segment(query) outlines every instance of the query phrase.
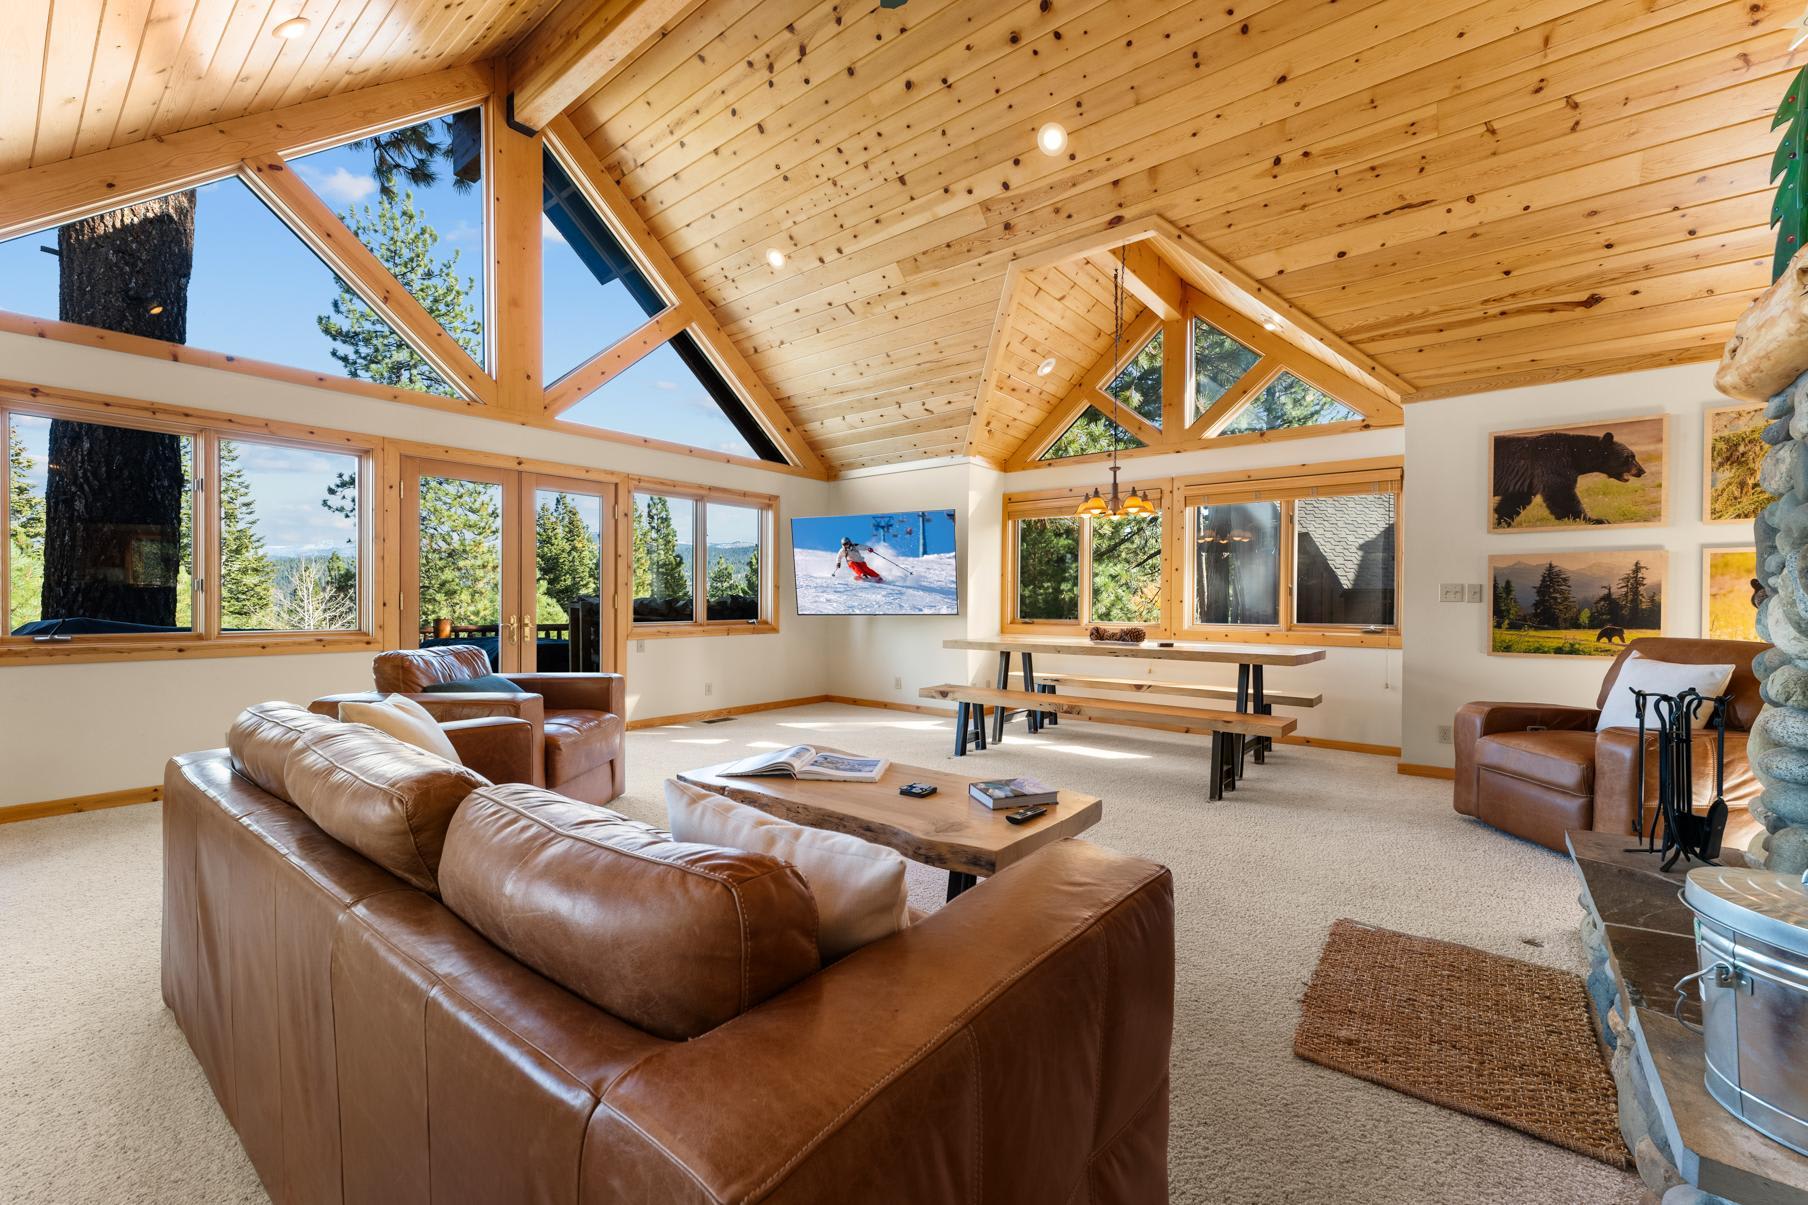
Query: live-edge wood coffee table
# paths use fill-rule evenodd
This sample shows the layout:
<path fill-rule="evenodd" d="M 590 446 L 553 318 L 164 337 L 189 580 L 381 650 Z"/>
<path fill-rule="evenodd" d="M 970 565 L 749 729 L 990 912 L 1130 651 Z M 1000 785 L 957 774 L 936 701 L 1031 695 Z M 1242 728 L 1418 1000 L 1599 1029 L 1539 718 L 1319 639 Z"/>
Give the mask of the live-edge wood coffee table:
<path fill-rule="evenodd" d="M 679 773 L 678 780 L 795 823 L 848 834 L 891 848 L 910 860 L 949 871 L 948 899 L 973 886 L 977 881 L 1019 861 L 1046 844 L 1081 833 L 1101 819 L 1101 799 L 1064 789 L 1045 815 L 1020 826 L 1007 823 L 1005 811 L 994 811 L 969 798 L 969 786 L 975 779 L 937 770 L 892 763 L 878 782 L 799 781 L 788 777 L 722 777 L 718 772 L 729 762 Z M 920 799 L 898 795 L 899 788 L 913 782 L 937 786 L 938 794 Z"/>

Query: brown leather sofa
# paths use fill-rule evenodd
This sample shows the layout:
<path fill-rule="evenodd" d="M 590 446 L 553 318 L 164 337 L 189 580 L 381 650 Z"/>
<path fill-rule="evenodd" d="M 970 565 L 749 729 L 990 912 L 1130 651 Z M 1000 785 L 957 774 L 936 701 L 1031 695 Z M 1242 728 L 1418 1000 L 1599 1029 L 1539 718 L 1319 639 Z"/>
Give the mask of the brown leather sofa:
<path fill-rule="evenodd" d="M 1578 829 L 1631 835 L 1642 809 L 1644 833 L 1652 831 L 1657 787 L 1656 738 L 1648 733 L 1644 783 L 1638 783 L 1638 733 L 1629 727 L 1594 731 L 1600 712 L 1627 658 L 1634 654 L 1671 663 L 1731 664 L 1736 668 L 1728 689 L 1733 696 L 1726 740 L 1724 797 L 1730 810 L 1724 846 L 1743 848 L 1761 827 L 1746 810 L 1760 789 L 1746 758 L 1747 735 L 1762 705 L 1752 661 L 1769 646 L 1761 642 L 1647 637 L 1630 643 L 1616 658 L 1605 676 L 1594 708 L 1532 703 L 1476 702 L 1461 707 L 1455 721 L 1455 809 L 1509 833 L 1562 852 L 1566 832 Z M 1695 798 L 1699 808 L 1713 798 L 1714 734 L 1698 728 L 1694 748 Z"/>
<path fill-rule="evenodd" d="M 395 650 L 379 654 L 372 665 L 376 691 L 325 696 L 309 705 L 317 713 L 336 719 L 340 701 L 369 700 L 398 693 L 417 701 L 442 722 L 499 715 L 526 720 L 533 728 L 537 753 L 530 778 L 515 780 L 546 786 L 574 799 L 601 804 L 613 800 L 625 792 L 625 681 L 621 675 L 604 673 L 527 673 L 502 675 L 528 693 L 478 692 L 428 692 L 429 685 L 466 681 L 491 674 L 487 654 L 475 645 L 452 645 L 426 649 Z"/>
<path fill-rule="evenodd" d="M 527 786 L 497 786 L 372 730 L 283 705 L 264 705 L 235 723 L 230 748 L 174 758 L 165 774 L 163 995 L 277 1205 L 583 1203 L 587 1205 L 848 1202 L 1151 1205 L 1165 1200 L 1174 961 L 1172 884 L 1166 869 L 1072 839 L 1048 847 L 904 930 L 819 967 L 810 891 L 789 865 L 763 855 L 672 842 L 666 834 Z"/>

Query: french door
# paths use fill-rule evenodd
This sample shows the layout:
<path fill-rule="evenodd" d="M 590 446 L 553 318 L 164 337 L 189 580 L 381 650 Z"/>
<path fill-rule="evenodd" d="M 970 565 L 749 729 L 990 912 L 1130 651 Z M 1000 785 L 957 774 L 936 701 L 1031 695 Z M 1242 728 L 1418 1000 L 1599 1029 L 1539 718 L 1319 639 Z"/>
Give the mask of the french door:
<path fill-rule="evenodd" d="M 486 650 L 495 672 L 566 672 L 617 669 L 619 621 L 614 590 L 618 496 L 615 484 L 452 461 L 408 457 L 401 464 L 401 627 L 404 643 L 427 647 L 472 643 Z"/>

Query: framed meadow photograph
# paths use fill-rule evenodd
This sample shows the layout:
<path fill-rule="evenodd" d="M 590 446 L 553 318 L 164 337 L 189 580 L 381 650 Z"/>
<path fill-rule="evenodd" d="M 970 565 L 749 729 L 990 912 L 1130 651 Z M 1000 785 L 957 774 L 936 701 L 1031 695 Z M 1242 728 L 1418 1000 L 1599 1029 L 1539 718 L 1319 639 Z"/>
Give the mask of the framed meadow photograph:
<path fill-rule="evenodd" d="M 1630 640 L 1662 634 L 1669 554 L 1661 548 L 1625 550 L 1589 550 L 1531 555 L 1501 554 L 1488 558 L 1492 589 L 1489 655 L 1615 656 Z"/>
<path fill-rule="evenodd" d="M 1665 480 L 1668 420 L 1664 414 L 1599 422 L 1497 432 L 1490 435 L 1490 500 L 1488 531 L 1518 532 L 1594 526 L 1631 527 L 1663 525 L 1667 519 Z"/>
<path fill-rule="evenodd" d="M 1709 407 L 1704 414 L 1703 522 L 1713 523 L 1749 522 L 1775 498 L 1759 486 L 1759 467 L 1767 449 L 1760 436 L 1769 421 L 1764 416 L 1764 403 Z"/>
<path fill-rule="evenodd" d="M 1760 640 L 1755 624 L 1757 612 L 1752 600 L 1757 576 L 1756 552 L 1753 546 L 1739 547 L 1711 547 L 1703 549 L 1702 580 L 1702 637 L 1710 639 Z"/>

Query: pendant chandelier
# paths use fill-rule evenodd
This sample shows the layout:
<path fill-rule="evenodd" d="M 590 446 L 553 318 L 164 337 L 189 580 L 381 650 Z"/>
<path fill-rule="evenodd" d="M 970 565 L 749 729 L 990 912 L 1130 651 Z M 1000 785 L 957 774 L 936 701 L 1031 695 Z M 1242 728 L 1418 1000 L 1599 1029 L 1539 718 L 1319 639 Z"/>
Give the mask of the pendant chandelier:
<path fill-rule="evenodd" d="M 1156 514 L 1155 507 L 1132 486 L 1127 495 L 1120 495 L 1119 476 L 1119 453 L 1121 425 L 1118 393 L 1114 389 L 1111 393 L 1112 409 L 1112 442 L 1109 466 L 1111 485 L 1108 499 L 1097 486 L 1074 512 L 1081 517 L 1141 517 Z M 1114 276 L 1113 300 L 1114 304 L 1113 365 L 1120 370 L 1122 357 L 1124 293 L 1123 285 L 1124 251 L 1120 246 Z"/>

